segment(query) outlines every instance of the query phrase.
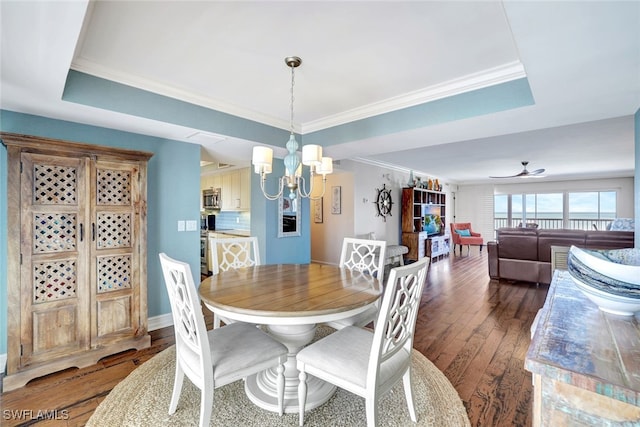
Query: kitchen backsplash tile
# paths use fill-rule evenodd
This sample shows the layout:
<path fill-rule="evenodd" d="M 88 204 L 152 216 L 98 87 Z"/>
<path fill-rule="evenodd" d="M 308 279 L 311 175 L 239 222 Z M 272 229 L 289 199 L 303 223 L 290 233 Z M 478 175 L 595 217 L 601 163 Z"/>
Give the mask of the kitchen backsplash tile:
<path fill-rule="evenodd" d="M 245 212 L 223 211 L 216 214 L 216 229 L 220 230 L 229 229 L 250 230 L 250 212 Z"/>

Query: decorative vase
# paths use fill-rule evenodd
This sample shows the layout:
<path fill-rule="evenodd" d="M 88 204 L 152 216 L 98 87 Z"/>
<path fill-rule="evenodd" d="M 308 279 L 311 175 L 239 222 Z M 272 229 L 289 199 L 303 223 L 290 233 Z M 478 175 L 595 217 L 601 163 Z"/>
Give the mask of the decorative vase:
<path fill-rule="evenodd" d="M 411 170 L 410 172 L 408 184 L 408 187 L 414 187 L 415 185 L 413 171 Z"/>

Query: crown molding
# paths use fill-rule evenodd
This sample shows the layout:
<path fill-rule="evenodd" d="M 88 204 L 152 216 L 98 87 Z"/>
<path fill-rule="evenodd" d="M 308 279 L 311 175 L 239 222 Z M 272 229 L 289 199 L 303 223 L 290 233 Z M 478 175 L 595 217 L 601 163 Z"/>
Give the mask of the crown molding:
<path fill-rule="evenodd" d="M 348 159 L 351 161 L 389 170 L 396 172 L 406 174 L 408 177 L 412 171 L 414 176 L 419 176 L 436 177 L 436 175 L 434 174 L 419 170 L 400 167 L 396 165 L 380 161 L 360 157 Z M 448 182 L 441 181 L 445 187 L 451 184 Z M 447 180 L 451 181 L 455 182 L 455 180 Z"/>
<path fill-rule="evenodd" d="M 459 94 L 492 86 L 526 77 L 524 67 L 520 61 L 516 61 L 476 73 L 468 75 L 439 84 L 374 103 L 338 114 L 303 124 L 301 133 L 306 134 L 382 114 L 430 102 Z"/>
<path fill-rule="evenodd" d="M 410 107 L 499 84 L 526 77 L 524 67 L 521 62 L 516 61 L 506 64 L 401 95 L 299 125 L 301 135 L 321 130 L 386 113 Z M 93 76 L 197 105 L 246 119 L 283 129 L 288 129 L 291 125 L 286 121 L 254 111 L 240 108 L 235 105 L 208 98 L 155 81 L 141 78 L 133 74 L 121 72 L 98 64 L 84 58 L 76 58 L 70 66 L 72 70 L 88 74 Z"/>
<path fill-rule="evenodd" d="M 408 175 L 412 172 L 416 175 L 429 175 L 433 176 L 433 174 L 430 174 L 423 171 L 401 167 L 394 164 L 388 163 L 381 161 L 364 158 L 361 157 L 351 158 L 348 160 L 377 167 L 386 169 L 397 172 L 404 173 Z"/>
<path fill-rule="evenodd" d="M 182 101 L 190 103 L 245 119 L 257 122 L 279 128 L 286 129 L 290 129 L 290 123 L 280 119 L 254 111 L 240 108 L 235 105 L 195 94 L 191 92 L 179 89 L 175 87 L 129 73 L 124 73 L 83 58 L 75 58 L 71 65 L 70 69 L 104 79 Z"/>

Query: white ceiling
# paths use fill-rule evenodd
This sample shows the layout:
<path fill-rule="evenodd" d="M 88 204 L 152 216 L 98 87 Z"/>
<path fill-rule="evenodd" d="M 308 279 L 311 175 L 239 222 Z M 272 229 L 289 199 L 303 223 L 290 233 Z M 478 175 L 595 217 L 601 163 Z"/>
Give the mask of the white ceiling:
<path fill-rule="evenodd" d="M 303 135 L 358 120 L 522 78 L 527 78 L 535 104 L 461 119 L 437 122 L 426 120 L 422 126 L 325 146 L 325 153 L 339 160 L 352 158 L 426 174 L 457 183 L 486 182 L 489 175 L 510 175 L 520 172 L 522 159 L 530 161 L 529 169 L 546 168 L 547 180 L 634 176 L 634 114 L 640 107 L 640 2 L 449 1 L 287 1 L 179 2 L 157 1 L 1 1 L 1 65 L 0 108 L 202 144 L 203 160 L 249 165 L 252 147 L 262 141 L 239 140 L 235 135 L 211 135 L 211 131 L 145 118 L 62 100 L 67 74 L 71 69 L 283 129 L 289 129 L 290 72 L 283 59 L 296 54 L 304 61 L 296 71 L 294 129 Z"/>

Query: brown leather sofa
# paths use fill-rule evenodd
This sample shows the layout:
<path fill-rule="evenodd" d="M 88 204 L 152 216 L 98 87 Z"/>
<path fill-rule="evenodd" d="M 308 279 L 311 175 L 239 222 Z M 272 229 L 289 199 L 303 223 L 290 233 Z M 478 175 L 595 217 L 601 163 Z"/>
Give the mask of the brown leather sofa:
<path fill-rule="evenodd" d="M 572 245 L 589 249 L 611 249 L 630 248 L 634 246 L 634 231 L 593 231 L 557 229 L 502 228 L 497 230 L 497 241 L 491 241 L 487 243 L 489 276 L 493 279 L 504 279 L 549 284 L 552 278 L 551 263 L 551 246 L 563 246 L 568 247 Z"/>

